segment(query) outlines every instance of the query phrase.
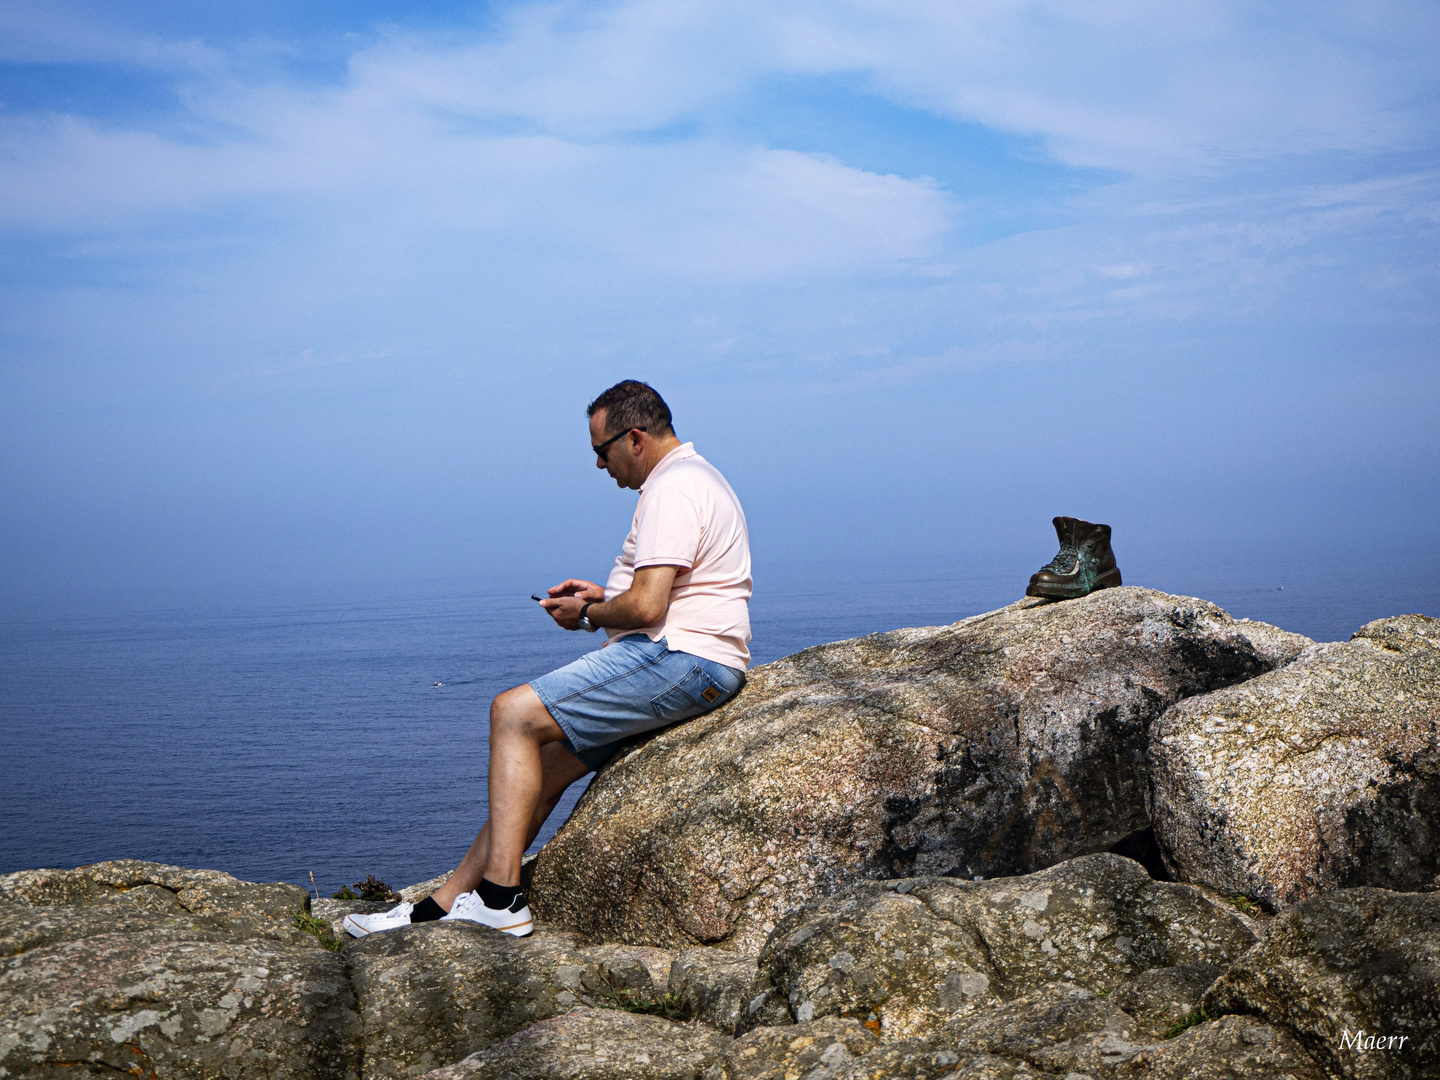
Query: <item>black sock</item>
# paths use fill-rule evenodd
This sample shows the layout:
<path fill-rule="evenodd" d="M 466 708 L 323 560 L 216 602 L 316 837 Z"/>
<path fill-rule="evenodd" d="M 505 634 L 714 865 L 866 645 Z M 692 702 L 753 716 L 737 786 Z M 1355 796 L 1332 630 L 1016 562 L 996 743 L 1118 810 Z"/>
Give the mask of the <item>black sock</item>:
<path fill-rule="evenodd" d="M 491 909 L 508 909 L 520 894 L 522 890 L 517 886 L 513 887 L 498 885 L 486 879 L 482 878 L 477 890 L 484 904 Z"/>
<path fill-rule="evenodd" d="M 415 904 L 411 912 L 410 918 L 412 923 L 440 920 L 447 912 L 431 897 L 426 897 L 425 899 Z"/>

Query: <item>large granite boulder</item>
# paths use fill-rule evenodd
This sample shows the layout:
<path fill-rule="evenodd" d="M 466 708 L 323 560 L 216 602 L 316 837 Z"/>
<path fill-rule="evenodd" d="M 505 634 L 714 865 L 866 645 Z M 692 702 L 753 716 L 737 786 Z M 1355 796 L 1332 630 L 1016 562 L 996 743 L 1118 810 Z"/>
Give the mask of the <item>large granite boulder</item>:
<path fill-rule="evenodd" d="M 129 860 L 64 871 L 30 871 L 0 877 L 0 939 L 7 955 L 0 963 L 0 1074 L 78 1079 L 132 1075 L 195 1078 L 245 1074 L 277 1080 L 356 1077 L 361 1059 L 360 1027 L 342 958 L 296 927 L 295 912 L 304 910 L 306 894 L 295 886 L 250 884 L 215 871 L 196 871 Z"/>
<path fill-rule="evenodd" d="M 1224 965 L 1239 957 L 1256 939 L 1239 918 L 1189 886 L 1152 881 L 1137 862 L 1101 853 L 1076 859 L 1029 876 L 977 882 L 949 879 L 917 879 L 857 884 L 784 919 L 762 952 L 759 965 L 799 1022 L 837 1014 L 871 1021 L 889 1038 L 933 1033 L 949 1020 L 1003 1003 L 1053 983 L 1067 982 L 1093 993 L 1106 993 L 1148 969 L 1193 964 Z"/>
<path fill-rule="evenodd" d="M 581 1007 L 564 1014 L 535 1024 L 488 1049 L 426 1074 L 423 1080 L 699 1080 L 732 1040 L 702 1025 L 673 1023 L 653 1016 Z"/>
<path fill-rule="evenodd" d="M 1253 680 L 1177 703 L 1152 727 L 1150 737 L 1152 816 L 1162 853 L 1177 878 L 1252 897 L 1275 909 L 1341 887 L 1370 885 L 1406 891 L 1433 885 L 1440 870 L 1440 620 L 1411 615 L 1371 622 L 1346 642 L 1312 646 L 1291 664 Z"/>
<path fill-rule="evenodd" d="M 1289 908 L 1273 922 L 1262 941 L 1229 969 L 1206 994 L 1203 1007 L 1211 1014 L 1250 1014 L 1294 1034 L 1330 1075 L 1358 1080 L 1385 1080 L 1440 1075 L 1440 894 L 1402 894 L 1368 887 L 1332 893 Z"/>
<path fill-rule="evenodd" d="M 948 626 L 895 631 L 813 648 L 754 670 L 743 694 L 716 712 L 663 733 L 609 766 L 591 783 L 569 820 L 529 868 L 530 897 L 539 918 L 599 939 L 674 947 L 710 944 L 753 955 L 784 913 L 857 880 L 919 875 L 992 876 L 1036 870 L 1079 854 L 1102 851 L 1148 826 L 1145 752 L 1151 723 L 1176 701 L 1254 678 L 1293 658 L 1310 641 L 1255 622 L 1237 621 L 1205 602 L 1127 586 L 1060 603 L 1031 599 Z"/>

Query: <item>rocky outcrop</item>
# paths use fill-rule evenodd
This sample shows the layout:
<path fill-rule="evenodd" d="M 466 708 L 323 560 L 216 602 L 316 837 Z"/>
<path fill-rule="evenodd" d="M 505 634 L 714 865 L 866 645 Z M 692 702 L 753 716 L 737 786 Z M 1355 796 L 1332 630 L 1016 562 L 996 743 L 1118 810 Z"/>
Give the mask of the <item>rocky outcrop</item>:
<path fill-rule="evenodd" d="M 1322 1080 L 1324 1075 L 1299 1043 L 1285 1031 L 1249 1017 L 1229 1016 L 1195 1026 L 1172 1040 L 1137 1043 L 1128 1039 L 1134 1023 L 1121 1011 L 1079 988 L 1058 984 L 952 1024 L 930 1039 L 875 1040 L 857 1020 L 833 1017 L 783 1028 L 761 1028 L 735 1041 L 705 1074 L 706 1080 L 909 1080 L 1121 1080 Z"/>
<path fill-rule="evenodd" d="M 657 736 L 594 779 L 569 820 L 531 866 L 530 896 L 539 918 L 596 938 L 681 948 L 705 943 L 754 954 L 784 913 L 857 880 L 917 875 L 993 876 L 1039 869 L 1075 855 L 1101 851 L 1148 826 L 1145 754 L 1151 723 L 1180 699 L 1251 679 L 1293 658 L 1309 640 L 1231 617 L 1207 602 L 1135 588 L 1114 588 L 1063 604 L 1031 599 L 950 626 L 896 631 L 810 649 L 755 670 L 745 691 L 725 708 Z"/>
<path fill-rule="evenodd" d="M 575 1080 L 1385 1080 L 1440 1072 L 1440 896 L 1363 888 L 1304 895 L 1352 880 L 1422 888 L 1436 865 L 1436 621 L 1413 616 L 1370 624 L 1346 644 L 1320 646 L 1259 624 L 1233 621 L 1211 605 L 1139 589 L 1115 589 L 1063 604 L 1027 602 L 948 627 L 901 631 L 814 649 L 756 671 L 744 695 L 718 713 L 656 737 L 607 769 L 528 874 L 539 917 L 535 935 L 518 940 L 469 923 L 426 923 L 354 941 L 325 933 L 348 911 L 388 905 L 312 900 L 292 885 L 243 883 L 226 874 L 128 861 L 0 876 L 0 1080 L 7 1076 L 305 1080 L 568 1078 Z M 444 877 L 403 890 L 416 901 Z M 1284 909 L 1274 917 L 1235 892 Z"/>
<path fill-rule="evenodd" d="M 1080 858 L 1033 875 L 976 883 L 941 878 L 855 885 L 783 920 L 761 954 L 760 966 L 800 1021 L 832 1015 L 869 1017 L 889 1037 L 933 1033 L 948 1020 L 1000 1004 L 1053 983 L 1070 983 L 1093 993 L 1106 993 L 1145 970 L 1189 964 L 1223 965 L 1239 957 L 1255 940 L 1241 921 L 1187 886 L 1152 881 L 1138 864 L 1115 855 L 1103 854 Z"/>
<path fill-rule="evenodd" d="M 1281 907 L 1340 887 L 1370 885 L 1399 890 L 1433 886 L 1440 871 L 1440 620 L 1412 615 L 1371 622 L 1346 642 L 1309 647 L 1290 665 L 1235 686 L 1189 699 L 1172 707 L 1152 728 L 1149 747 L 1153 821 L 1163 855 L 1177 877 Z"/>
<path fill-rule="evenodd" d="M 1440 894 L 1414 895 L 1364 888 L 1337 892 L 1296 905 L 1276 918 L 1262 942 L 1235 964 L 1208 990 L 1203 1004 L 1210 1013 L 1249 1013 L 1295 1034 L 1330 1076 L 1359 1080 L 1391 1080 L 1440 1074 Z"/>
<path fill-rule="evenodd" d="M 1351 889 L 1306 902 L 1273 919 L 1259 944 L 1240 916 L 1196 886 L 1153 881 L 1131 860 L 1099 853 L 1028 875 L 982 882 L 929 878 L 860 883 L 784 919 L 758 959 L 712 949 L 668 953 L 654 948 L 582 944 L 574 934 L 545 930 L 521 941 L 469 924 L 429 923 L 349 942 L 338 955 L 294 927 L 304 896 L 287 886 L 251 886 L 222 875 L 133 863 L 0 878 L 0 926 L 14 951 L 0 973 L 0 1065 L 8 1075 L 106 1077 L 137 1070 L 178 1077 L 492 1078 L 910 1080 L 1091 1077 L 1133 1080 L 1383 1078 L 1422 1075 L 1440 1050 L 1440 896 Z M 635 1013 L 659 1005 L 664 969 L 665 1007 L 693 1010 L 687 1023 Z M 1392 1049 L 1347 1051 L 1346 1038 L 1362 1047 L 1404 1036 Z"/>
<path fill-rule="evenodd" d="M 0 963 L 0 1074 L 75 1080 L 124 1074 L 216 1078 L 239 1069 L 251 1075 L 277 1078 L 350 1078 L 358 1075 L 361 1055 L 360 1024 L 342 959 L 296 928 L 294 912 L 305 908 L 306 894 L 295 886 L 246 884 L 219 872 L 190 870 L 124 860 L 70 871 L 34 871 L 0 877 L 0 937 L 7 955 Z"/>
<path fill-rule="evenodd" d="M 576 950 L 572 937 L 539 932 L 524 941 L 464 921 L 415 925 L 363 938 L 347 947 L 348 964 L 363 1027 L 366 1077 L 402 1077 L 451 1063 L 492 1045 L 521 1030 L 575 1008 L 596 995 L 612 1000 L 620 988 L 654 996 L 649 971 L 637 961 L 605 967 Z"/>

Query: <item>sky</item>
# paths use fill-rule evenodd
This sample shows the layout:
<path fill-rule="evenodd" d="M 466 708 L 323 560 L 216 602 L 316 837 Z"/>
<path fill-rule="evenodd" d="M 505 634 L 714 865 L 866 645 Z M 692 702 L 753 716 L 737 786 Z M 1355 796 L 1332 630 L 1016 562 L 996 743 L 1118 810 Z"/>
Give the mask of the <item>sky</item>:
<path fill-rule="evenodd" d="M 0 595 L 80 596 L 114 590 L 267 589 L 522 570 L 601 577 L 627 527 L 634 500 L 593 468 L 583 408 L 622 377 L 651 381 L 672 405 L 679 433 L 726 473 L 747 508 L 757 562 L 976 560 L 998 551 L 1053 555 L 1052 515 L 1111 523 L 1117 548 L 1177 559 L 1389 543 L 1433 551 L 1440 540 L 1440 250 L 1440 8 L 1433 3 L 1027 2 L 648 0 L 578 3 L 0 2 Z"/>

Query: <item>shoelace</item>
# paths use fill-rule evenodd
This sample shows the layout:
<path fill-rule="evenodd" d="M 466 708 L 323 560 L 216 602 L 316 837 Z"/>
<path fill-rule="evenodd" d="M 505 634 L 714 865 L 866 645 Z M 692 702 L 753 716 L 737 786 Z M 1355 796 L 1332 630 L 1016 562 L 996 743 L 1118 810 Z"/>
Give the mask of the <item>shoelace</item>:
<path fill-rule="evenodd" d="M 1078 566 L 1079 556 L 1078 550 L 1073 545 L 1063 544 L 1056 555 L 1047 565 L 1042 568 L 1042 572 L 1048 571 L 1060 574 L 1070 574 Z"/>

